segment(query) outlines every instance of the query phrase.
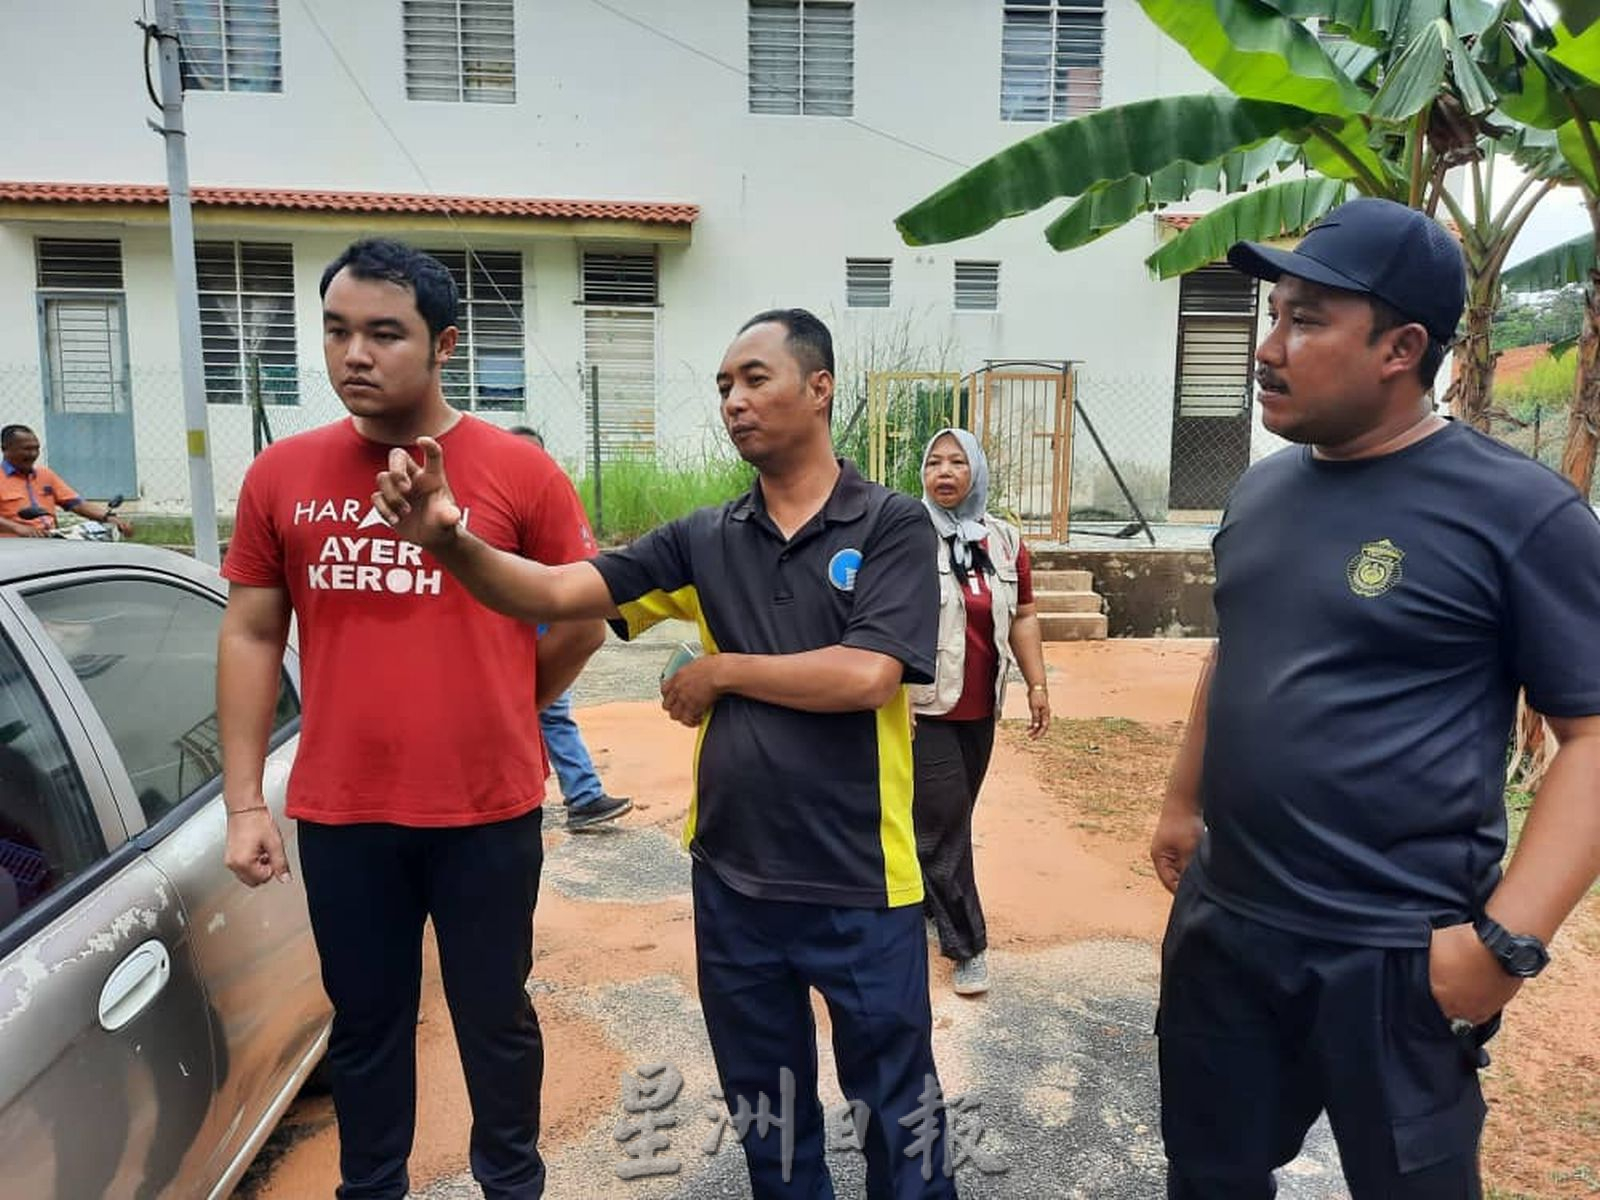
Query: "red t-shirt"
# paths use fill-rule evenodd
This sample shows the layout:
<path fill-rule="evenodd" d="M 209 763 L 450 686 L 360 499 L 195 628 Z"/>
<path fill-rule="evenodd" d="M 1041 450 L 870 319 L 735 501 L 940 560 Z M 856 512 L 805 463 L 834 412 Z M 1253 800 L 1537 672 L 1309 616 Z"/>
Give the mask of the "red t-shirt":
<path fill-rule="evenodd" d="M 977 720 L 993 715 L 1000 651 L 996 645 L 992 598 L 987 575 L 980 571 L 969 571 L 967 585 L 961 588 L 967 616 L 963 690 L 957 702 L 941 719 L 952 720 Z M 1017 566 L 1017 606 L 1032 604 L 1034 599 L 1031 580 L 1031 566 L 1026 546 L 1019 543 Z M 987 549 L 987 539 L 981 544 Z"/>
<path fill-rule="evenodd" d="M 237 584 L 287 588 L 296 618 L 302 667 L 302 733 L 289 785 L 288 816 L 333 824 L 380 822 L 423 827 L 474 825 L 512 818 L 540 805 L 547 771 L 535 708 L 537 635 L 534 626 L 495 613 L 479 603 L 420 547 L 401 542 L 375 512 L 370 499 L 391 447 L 368 441 L 347 420 L 275 443 L 253 461 L 240 494 L 237 525 L 222 573 Z M 567 476 L 541 449 L 478 419 L 465 415 L 440 438 L 452 489 L 472 533 L 497 547 L 551 564 L 587 559 L 596 549 L 581 505 Z"/>

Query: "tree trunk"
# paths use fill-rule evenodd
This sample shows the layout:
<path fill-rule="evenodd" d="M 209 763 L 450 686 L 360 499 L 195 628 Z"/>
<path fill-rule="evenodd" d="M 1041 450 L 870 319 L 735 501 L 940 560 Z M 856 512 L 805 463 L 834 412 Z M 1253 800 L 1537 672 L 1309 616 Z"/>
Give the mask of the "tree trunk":
<path fill-rule="evenodd" d="M 1585 497 L 1591 494 L 1595 475 L 1597 443 L 1600 439 L 1600 270 L 1592 268 L 1585 292 L 1585 317 L 1579 340 L 1576 378 L 1560 469 Z M 1591 217 L 1600 228 L 1600 213 L 1591 205 Z"/>
<path fill-rule="evenodd" d="M 1491 348 L 1491 335 L 1495 306 L 1493 299 L 1469 293 L 1469 301 L 1465 316 L 1465 332 L 1455 352 L 1457 361 L 1456 377 L 1451 389 L 1453 414 L 1459 420 L 1483 432 L 1489 432 L 1489 411 L 1497 353 Z"/>

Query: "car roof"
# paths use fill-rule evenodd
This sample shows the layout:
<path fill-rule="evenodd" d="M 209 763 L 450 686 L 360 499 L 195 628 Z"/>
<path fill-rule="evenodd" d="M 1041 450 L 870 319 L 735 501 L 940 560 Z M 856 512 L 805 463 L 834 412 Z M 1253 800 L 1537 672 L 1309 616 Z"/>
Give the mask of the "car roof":
<path fill-rule="evenodd" d="M 60 539 L 0 538 L 0 586 L 30 579 L 64 573 L 132 567 L 177 575 L 225 593 L 226 585 L 218 571 L 180 552 L 130 543 L 99 543 Z"/>

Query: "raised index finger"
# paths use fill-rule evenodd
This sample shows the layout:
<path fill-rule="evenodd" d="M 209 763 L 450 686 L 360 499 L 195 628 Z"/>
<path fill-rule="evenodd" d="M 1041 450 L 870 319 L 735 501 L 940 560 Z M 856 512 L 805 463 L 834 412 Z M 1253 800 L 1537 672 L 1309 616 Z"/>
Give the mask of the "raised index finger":
<path fill-rule="evenodd" d="M 434 438 L 423 436 L 418 438 L 417 445 L 423 454 L 423 471 L 430 474 L 443 475 L 443 453 L 442 448 Z"/>

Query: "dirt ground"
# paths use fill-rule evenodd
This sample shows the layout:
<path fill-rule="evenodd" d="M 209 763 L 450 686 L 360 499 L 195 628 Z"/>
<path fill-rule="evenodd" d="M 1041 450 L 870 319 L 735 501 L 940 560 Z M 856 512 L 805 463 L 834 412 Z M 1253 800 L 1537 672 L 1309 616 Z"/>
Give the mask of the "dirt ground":
<path fill-rule="evenodd" d="M 1046 648 L 1058 726 L 1045 744 L 1029 744 L 1015 727 L 1003 728 L 975 825 L 979 873 L 996 964 L 1052 964 L 1078 947 L 1132 945 L 1146 965 L 1161 934 L 1168 902 L 1145 858 L 1145 847 L 1168 762 L 1181 734 L 1196 674 L 1209 642 L 1116 640 Z M 609 856 L 607 834 L 570 838 L 552 814 L 546 831 L 547 873 L 536 922 L 535 994 L 547 1043 L 543 1146 L 553 1162 L 551 1195 L 599 1197 L 600 1187 L 557 1187 L 559 1156 L 604 1139 L 620 1116 L 618 1078 L 646 1059 L 625 1033 L 632 1026 L 592 997 L 660 987 L 692 997 L 695 983 L 689 907 L 671 848 L 625 861 Z M 1600 1197 L 1600 899 L 1591 896 L 1554 944 L 1552 967 L 1518 997 L 1484 1080 L 1492 1109 L 1483 1153 L 1491 1198 Z M 609 791 L 635 797 L 629 830 L 661 831 L 646 847 L 677 837 L 686 810 L 693 732 L 669 722 L 649 700 L 607 698 L 643 694 L 674 639 L 665 634 L 650 646 L 609 653 L 578 699 L 608 701 L 580 708 L 579 719 Z M 432 1198 L 475 1195 L 463 1175 L 469 1114 L 431 945 L 418 1036 L 420 1095 L 412 1178 L 414 1191 Z M 250 1200 L 292 1200 L 329 1195 L 336 1177 L 336 1135 L 327 1097 L 307 1095 L 299 1100 L 237 1194 Z M 935 957 L 931 978 L 940 1030 L 980 1018 L 988 1001 L 951 1001 L 948 963 Z M 1150 1004 L 1154 975 L 1143 965 L 1134 973 Z M 1112 1195 L 1092 1186 L 1071 1188 L 1070 1195 Z M 646 1197 L 610 1180 L 615 1195 Z M 1140 1183 L 1120 1195 L 1157 1194 Z M 1024 1194 L 997 1184 L 996 1197 Z"/>

